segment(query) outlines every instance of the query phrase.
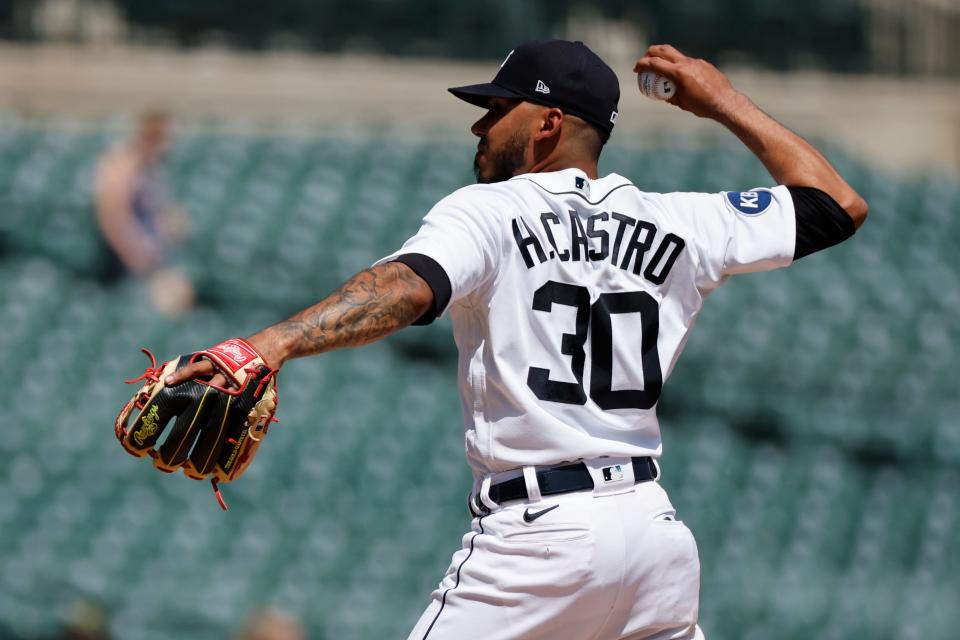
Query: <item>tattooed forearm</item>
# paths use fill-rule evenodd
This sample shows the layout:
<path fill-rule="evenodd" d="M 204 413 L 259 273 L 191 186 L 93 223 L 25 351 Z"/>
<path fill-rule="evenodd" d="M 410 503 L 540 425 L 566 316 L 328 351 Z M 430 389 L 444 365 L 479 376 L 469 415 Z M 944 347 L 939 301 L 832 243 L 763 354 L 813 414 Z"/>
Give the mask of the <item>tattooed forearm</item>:
<path fill-rule="evenodd" d="M 425 313 L 434 300 L 430 287 L 406 265 L 398 262 L 390 262 L 358 273 L 323 301 L 253 336 L 251 340 L 262 349 L 267 361 L 277 367 L 285 360 L 373 342 L 409 325 Z"/>

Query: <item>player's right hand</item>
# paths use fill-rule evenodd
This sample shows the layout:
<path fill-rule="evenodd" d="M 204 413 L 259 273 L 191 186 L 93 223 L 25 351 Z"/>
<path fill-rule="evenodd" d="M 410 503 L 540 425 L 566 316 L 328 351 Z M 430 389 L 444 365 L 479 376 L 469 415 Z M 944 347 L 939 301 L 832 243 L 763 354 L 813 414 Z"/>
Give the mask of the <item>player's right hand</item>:
<path fill-rule="evenodd" d="M 169 387 L 175 386 L 190 380 L 197 379 L 207 381 L 216 386 L 225 387 L 229 385 L 226 376 L 218 372 L 211 361 L 206 359 L 201 359 L 187 364 L 168 375 L 164 379 L 164 384 Z"/>
<path fill-rule="evenodd" d="M 668 102 L 700 117 L 718 119 L 735 107 L 737 102 L 742 96 L 733 86 L 727 77 L 712 64 L 702 59 L 688 57 L 672 46 L 663 44 L 650 46 L 645 55 L 635 63 L 634 72 L 652 71 L 668 78 L 676 84 L 678 90 Z"/>

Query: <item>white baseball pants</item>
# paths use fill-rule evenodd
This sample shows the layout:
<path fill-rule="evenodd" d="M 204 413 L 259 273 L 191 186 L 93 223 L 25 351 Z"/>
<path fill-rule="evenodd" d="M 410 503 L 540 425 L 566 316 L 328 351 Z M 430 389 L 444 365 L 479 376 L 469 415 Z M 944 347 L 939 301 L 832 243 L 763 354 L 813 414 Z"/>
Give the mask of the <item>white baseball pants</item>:
<path fill-rule="evenodd" d="M 702 640 L 704 636 L 697 625 L 700 569 L 696 544 L 690 530 L 674 517 L 675 511 L 663 489 L 656 480 L 633 485 L 632 472 L 617 486 L 507 503 L 472 521 L 472 531 L 466 534 L 432 600 L 408 638 L 414 640 Z M 532 472 L 526 471 L 528 495 L 540 495 Z"/>

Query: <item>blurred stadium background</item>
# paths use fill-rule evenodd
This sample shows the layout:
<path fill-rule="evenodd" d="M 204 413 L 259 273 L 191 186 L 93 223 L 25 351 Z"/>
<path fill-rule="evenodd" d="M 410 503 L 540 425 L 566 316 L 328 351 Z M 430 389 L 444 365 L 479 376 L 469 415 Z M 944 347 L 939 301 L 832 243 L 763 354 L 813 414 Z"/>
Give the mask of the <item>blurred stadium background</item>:
<path fill-rule="evenodd" d="M 399 245 L 435 200 L 472 180 L 470 124 L 480 114 L 446 95 L 445 86 L 488 79 L 507 50 L 524 39 L 553 36 L 584 39 L 621 72 L 623 114 L 601 164 L 652 191 L 745 189 L 770 182 L 759 163 L 717 127 L 639 97 L 628 69 L 648 43 L 662 40 L 718 62 L 762 106 L 816 141 L 871 204 L 871 222 L 849 243 L 782 272 L 736 279 L 712 297 L 662 401 L 664 483 L 699 542 L 703 564 L 702 623 L 710 639 L 954 639 L 960 628 L 960 406 L 954 369 L 960 346 L 960 3 L 954 0 L 670 1 L 513 1 L 277 0 L 0 0 L 0 406 L 6 407 L 0 446 L 0 638 L 228 639 L 252 610 L 271 605 L 302 619 L 311 639 L 405 638 L 470 523 L 463 504 L 470 478 L 463 456 L 453 343 L 446 322 L 403 332 L 379 345 L 289 364 L 282 376 L 280 419 L 256 463 L 240 482 L 224 487 L 232 510 L 221 514 L 205 485 L 159 474 L 122 452 L 111 434 L 114 415 L 132 391 L 120 382 L 143 370 L 142 345 L 167 358 L 270 323 L 325 295 L 343 279 Z M 197 288 L 198 306 L 176 321 L 157 314 L 136 279 L 103 280 L 107 258 L 93 214 L 92 172 L 105 147 L 129 134 L 138 111 L 162 106 L 175 118 L 175 138 L 166 165 L 172 190 L 192 218 L 193 232 L 179 257 Z"/>

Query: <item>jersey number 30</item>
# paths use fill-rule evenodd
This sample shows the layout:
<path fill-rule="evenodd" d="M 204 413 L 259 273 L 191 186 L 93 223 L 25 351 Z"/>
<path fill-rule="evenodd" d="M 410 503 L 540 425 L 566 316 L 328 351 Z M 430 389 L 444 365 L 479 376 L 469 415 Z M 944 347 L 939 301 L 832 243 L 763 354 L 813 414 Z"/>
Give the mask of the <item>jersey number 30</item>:
<path fill-rule="evenodd" d="M 576 333 L 562 333 L 561 353 L 570 356 L 571 369 L 577 383 L 550 380 L 550 370 L 530 366 L 526 382 L 537 398 L 546 401 L 583 405 L 587 400 L 583 379 L 586 355 L 584 347 L 590 329 L 592 341 L 592 356 L 590 398 L 604 410 L 635 408 L 650 409 L 656 404 L 662 389 L 662 375 L 657 348 L 659 324 L 659 310 L 657 302 L 651 295 L 642 291 L 601 294 L 595 303 L 590 304 L 588 291 L 585 287 L 549 281 L 534 293 L 533 310 L 550 313 L 554 303 L 576 308 Z M 612 390 L 612 367 L 613 351 L 611 314 L 640 313 L 641 359 L 645 389 Z"/>

